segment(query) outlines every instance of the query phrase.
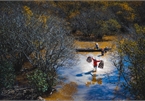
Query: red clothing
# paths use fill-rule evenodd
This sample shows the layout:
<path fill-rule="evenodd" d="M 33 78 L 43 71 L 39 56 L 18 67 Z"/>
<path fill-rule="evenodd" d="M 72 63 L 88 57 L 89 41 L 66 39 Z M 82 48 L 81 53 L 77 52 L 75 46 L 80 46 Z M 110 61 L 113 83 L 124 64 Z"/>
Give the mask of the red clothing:
<path fill-rule="evenodd" d="M 93 62 L 93 66 L 96 67 L 97 67 L 97 62 L 100 62 L 100 60 L 97 60 L 92 58 Z"/>

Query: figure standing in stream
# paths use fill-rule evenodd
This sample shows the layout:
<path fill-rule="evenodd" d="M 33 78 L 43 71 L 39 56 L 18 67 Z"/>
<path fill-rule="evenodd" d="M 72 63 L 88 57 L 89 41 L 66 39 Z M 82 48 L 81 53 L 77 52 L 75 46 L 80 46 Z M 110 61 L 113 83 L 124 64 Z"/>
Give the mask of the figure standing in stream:
<path fill-rule="evenodd" d="M 88 58 L 87 56 L 87 62 L 90 62 L 88 63 L 92 62 L 93 59 L 94 72 L 98 71 L 97 70 L 97 63 L 100 62 L 101 62 L 101 60 L 97 60 L 89 56 Z"/>
<path fill-rule="evenodd" d="M 99 48 L 99 44 L 97 43 L 95 44 L 97 51 Z"/>

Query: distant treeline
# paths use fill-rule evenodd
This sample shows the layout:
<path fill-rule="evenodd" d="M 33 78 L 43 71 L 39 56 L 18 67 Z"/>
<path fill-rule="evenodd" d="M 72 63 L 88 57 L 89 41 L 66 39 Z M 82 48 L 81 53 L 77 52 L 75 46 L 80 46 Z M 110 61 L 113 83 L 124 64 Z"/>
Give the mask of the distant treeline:
<path fill-rule="evenodd" d="M 145 25 L 145 16 L 143 16 L 145 13 L 144 8 L 145 10 L 145 2 L 143 1 L 30 1 L 21 1 L 12 3 L 20 3 L 23 7 L 26 6 L 25 10 L 27 10 L 27 6 L 31 12 L 34 12 L 39 15 L 42 15 L 42 19 L 45 19 L 49 17 L 47 16 L 53 15 L 63 19 L 66 20 L 67 24 L 71 29 L 72 33 L 76 35 L 80 35 L 89 38 L 87 37 L 92 37 L 96 39 L 100 39 L 105 35 L 112 35 L 120 33 L 120 34 L 125 33 L 132 33 L 134 28 L 134 24 Z M 3 6 L 3 4 L 1 1 L 1 6 Z M 43 11 L 43 14 L 39 12 Z"/>
<path fill-rule="evenodd" d="M 21 2 L 19 3 L 23 3 L 24 6 L 28 6 L 32 12 L 36 11 L 39 15 L 40 10 L 44 11 L 50 14 L 51 15 L 57 16 L 67 21 L 68 23 L 68 27 L 69 25 L 71 29 L 73 34 L 77 35 L 81 35 L 85 37 L 92 37 L 97 39 L 101 39 L 104 35 L 112 35 L 120 33 L 120 34 L 125 33 L 132 33 L 134 28 L 134 24 L 143 25 L 145 25 L 144 20 L 145 20 L 145 16 L 143 16 L 145 13 L 144 8 L 145 10 L 145 2 L 143 1 L 95 1 L 47 1 L 39 2 L 41 1 L 36 1 L 34 2 Z M 49 16 L 49 15 L 44 13 L 43 16 Z M 36 10 L 39 9 L 38 11 Z"/>

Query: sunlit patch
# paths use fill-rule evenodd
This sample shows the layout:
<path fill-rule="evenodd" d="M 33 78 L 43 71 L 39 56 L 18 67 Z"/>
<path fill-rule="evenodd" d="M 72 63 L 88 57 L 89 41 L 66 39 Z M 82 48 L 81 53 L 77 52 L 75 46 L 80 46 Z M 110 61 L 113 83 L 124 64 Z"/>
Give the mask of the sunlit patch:
<path fill-rule="evenodd" d="M 47 100 L 73 100 L 73 94 L 77 92 L 77 84 L 75 82 L 71 82 L 67 84 L 66 84 L 59 90 L 55 92 L 50 96 L 44 99 Z"/>
<path fill-rule="evenodd" d="M 97 42 L 98 43 L 100 48 L 105 48 L 106 46 L 111 47 L 112 47 L 112 40 L 116 39 L 116 37 L 114 36 L 105 36 L 104 35 L 103 40 L 106 40 L 103 42 Z M 95 43 L 97 43 L 95 41 L 93 42 L 77 41 L 75 41 L 76 46 L 79 48 L 86 48 L 95 49 Z M 88 52 L 79 52 L 79 54 L 88 54 Z M 95 51 L 94 53 L 96 53 Z"/>

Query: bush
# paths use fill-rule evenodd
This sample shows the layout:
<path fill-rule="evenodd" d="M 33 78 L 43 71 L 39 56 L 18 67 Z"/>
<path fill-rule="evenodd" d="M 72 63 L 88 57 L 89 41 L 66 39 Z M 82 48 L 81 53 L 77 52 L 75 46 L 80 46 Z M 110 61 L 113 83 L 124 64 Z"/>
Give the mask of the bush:
<path fill-rule="evenodd" d="M 9 89 L 7 88 L 12 88 L 15 82 L 15 73 L 12 63 L 4 61 L 0 63 L 0 89 L 4 88 Z"/>
<path fill-rule="evenodd" d="M 38 91 L 38 93 L 42 94 L 43 93 L 47 91 L 49 87 L 49 86 L 47 82 L 47 75 L 40 70 L 38 69 L 36 70 L 32 73 L 28 75 L 27 76 L 30 83 L 32 87 Z"/>
<path fill-rule="evenodd" d="M 120 39 L 122 39 L 122 40 L 118 42 L 117 47 L 118 45 L 118 53 L 119 57 L 115 60 L 118 60 L 118 62 L 116 62 L 117 70 L 118 68 L 119 72 L 126 82 L 124 84 L 126 88 L 130 91 L 131 95 L 131 98 L 133 95 L 134 99 L 142 100 L 145 99 L 145 95 L 144 97 L 145 91 L 145 86 L 144 88 L 145 82 L 145 56 L 144 58 L 145 54 L 145 33 L 144 35 L 145 30 L 145 26 L 140 26 L 136 24 L 135 27 L 136 33 L 134 33 L 130 35 Z"/>
<path fill-rule="evenodd" d="M 25 4 L 20 2 L 16 3 L 10 2 L 4 2 L 2 7 L 0 7 L 2 11 L 0 13 L 3 17 L 1 19 L 0 24 L 1 28 L 0 33 L 0 59 L 2 60 L 6 60 L 11 61 L 14 65 L 15 71 L 16 73 L 20 73 L 20 71 L 24 65 L 25 61 L 31 64 L 29 70 L 25 72 L 27 73 L 31 71 L 34 72 L 30 75 L 28 77 L 31 82 L 31 83 L 38 91 L 38 93 L 47 91 L 47 89 L 53 85 L 54 85 L 54 81 L 56 80 L 57 69 L 64 66 L 65 65 L 70 65 L 69 60 L 73 59 L 75 55 L 74 52 L 74 39 L 71 35 L 71 29 L 69 25 L 64 19 L 56 17 L 50 14 L 47 11 L 39 9 L 41 8 L 38 5 L 36 9 L 29 5 L 33 5 L 35 3 L 30 2 Z M 37 69 L 39 70 L 34 71 L 32 70 Z M 12 14 L 8 12 L 13 12 L 13 14 Z M 70 66 L 65 66 L 68 67 Z"/>

